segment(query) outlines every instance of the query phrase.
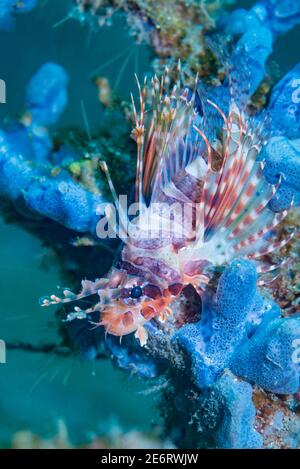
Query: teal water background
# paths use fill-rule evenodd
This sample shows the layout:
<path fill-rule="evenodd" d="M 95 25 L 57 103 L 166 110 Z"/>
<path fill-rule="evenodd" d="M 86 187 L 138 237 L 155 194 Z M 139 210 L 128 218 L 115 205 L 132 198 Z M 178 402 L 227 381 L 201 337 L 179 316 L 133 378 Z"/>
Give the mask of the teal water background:
<path fill-rule="evenodd" d="M 6 365 L 0 365 L 0 446 L 7 446 L 13 433 L 24 428 L 45 435 L 55 432 L 58 419 L 64 419 L 74 443 L 84 442 L 93 433 L 103 432 L 109 428 L 111 422 L 118 422 L 122 428 L 149 431 L 159 418 L 155 407 L 155 395 L 146 396 L 141 393 L 147 386 L 134 377 L 130 377 L 115 369 L 109 361 L 101 361 L 94 364 L 79 362 L 75 359 L 12 351 L 8 351 Z M 150 69 L 150 50 L 145 46 L 137 46 L 129 35 L 124 18 L 117 16 L 111 27 L 104 27 L 97 34 L 91 34 L 89 29 L 70 19 L 59 26 L 53 27 L 67 15 L 69 0 L 48 0 L 43 7 L 39 7 L 29 14 L 18 16 L 15 30 L 10 32 L 0 32 L 0 77 L 7 82 L 7 104 L 0 107 L 0 119 L 20 113 L 23 109 L 23 100 L 26 84 L 35 71 L 46 61 L 54 61 L 64 66 L 70 76 L 69 104 L 60 122 L 62 126 L 75 125 L 83 127 L 83 121 L 80 102 L 84 102 L 91 129 L 95 130 L 103 123 L 104 112 L 97 101 L 96 90 L 90 79 L 91 74 L 100 66 L 121 54 L 119 58 L 101 72 L 110 78 L 113 84 L 117 82 L 119 94 L 127 98 L 134 84 L 133 72 L 137 71 L 141 75 Z M 37 301 L 40 297 L 55 290 L 60 280 L 59 268 L 54 264 L 46 270 L 42 266 L 50 254 L 40 241 L 17 226 L 9 225 L 0 220 L 0 338 L 10 342 L 23 341 L 37 344 L 57 340 L 53 317 L 54 311 L 41 309 Z M 299 27 L 279 40 L 276 45 L 276 52 L 271 59 L 279 63 L 279 75 L 286 73 L 297 61 L 300 32 Z M 254 2 L 237 2 L 240 7 Z"/>

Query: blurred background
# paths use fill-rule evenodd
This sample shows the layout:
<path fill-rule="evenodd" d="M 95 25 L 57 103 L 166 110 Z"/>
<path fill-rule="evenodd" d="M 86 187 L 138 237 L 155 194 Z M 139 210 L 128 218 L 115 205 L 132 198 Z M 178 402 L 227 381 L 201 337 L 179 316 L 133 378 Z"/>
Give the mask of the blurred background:
<path fill-rule="evenodd" d="M 47 438 L 57 433 L 68 431 L 68 437 L 75 446 L 88 443 L 94 436 L 113 432 L 117 428 L 125 432 L 135 429 L 149 435 L 159 424 L 159 417 L 156 405 L 157 394 L 145 394 L 147 384 L 114 368 L 109 360 L 99 360 L 95 363 L 84 363 L 75 358 L 63 358 L 51 355 L 8 350 L 6 365 L 0 365 L 0 447 L 9 447 L 16 432 L 26 430 Z M 137 45 L 128 32 L 125 18 L 121 15 L 114 15 L 112 26 L 105 26 L 96 33 L 86 26 L 67 18 L 70 5 L 70 0 L 49 0 L 43 2 L 30 13 L 17 16 L 15 30 L 0 32 L 0 76 L 7 83 L 7 105 L 0 105 L 0 122 L 23 112 L 25 87 L 30 78 L 43 63 L 53 61 L 63 66 L 70 77 L 69 94 L 69 103 L 60 122 L 60 126 L 75 126 L 84 128 L 81 106 L 83 101 L 91 130 L 95 131 L 104 124 L 105 112 L 97 100 L 97 90 L 91 78 L 97 70 L 106 75 L 118 93 L 126 100 L 134 84 L 133 71 L 141 77 L 150 70 L 151 51 L 146 45 Z M 41 309 L 37 300 L 44 295 L 55 290 L 61 278 L 59 266 L 49 260 L 51 254 L 39 240 L 17 226 L 5 223 L 0 217 L 0 338 L 10 343 L 23 341 L 35 344 L 55 342 L 57 338 L 52 309 Z M 300 42 L 299 27 L 278 40 L 276 52 L 270 59 L 277 63 L 279 78 L 297 62 L 297 46 Z M 237 1 L 235 6 L 246 7 L 252 5 L 253 1 Z"/>

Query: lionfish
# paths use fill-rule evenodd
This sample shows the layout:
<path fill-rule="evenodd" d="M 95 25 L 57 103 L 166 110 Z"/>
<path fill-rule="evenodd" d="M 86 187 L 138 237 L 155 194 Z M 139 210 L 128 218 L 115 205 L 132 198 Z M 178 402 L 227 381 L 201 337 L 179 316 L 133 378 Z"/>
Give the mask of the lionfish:
<path fill-rule="evenodd" d="M 86 318 L 89 313 L 99 312 L 99 326 L 104 326 L 106 333 L 121 337 L 134 332 L 142 347 L 147 341 L 147 330 L 144 326 L 153 319 L 164 321 L 172 314 L 172 304 L 188 285 L 192 285 L 200 297 L 210 280 L 215 267 L 225 265 L 236 257 L 246 257 L 255 261 L 260 281 L 267 272 L 275 271 L 280 266 L 264 260 L 266 255 L 282 248 L 291 239 L 290 235 L 279 241 L 273 239 L 274 229 L 287 215 L 288 210 L 274 214 L 267 206 L 280 184 L 270 185 L 263 176 L 264 163 L 262 150 L 268 138 L 267 117 L 256 118 L 248 115 L 241 99 L 235 99 L 232 85 L 228 114 L 200 92 L 197 77 L 193 88 L 183 88 L 180 78 L 172 85 L 167 70 L 161 79 L 154 76 L 149 87 L 146 78 L 142 87 L 137 79 L 139 95 L 139 111 L 132 96 L 134 127 L 132 134 L 137 144 L 136 201 L 141 209 L 133 224 L 133 234 L 125 240 L 118 267 L 113 267 L 107 278 L 82 282 L 82 290 L 77 296 L 68 290 L 64 290 L 64 298 L 59 298 L 55 295 L 43 300 L 43 306 L 81 300 L 93 294 L 99 295 L 99 302 L 86 310 L 77 307 L 68 315 L 67 320 Z M 106 162 L 100 164 L 106 174 L 116 207 L 118 203 L 117 196 Z M 172 228 L 166 236 L 165 229 L 157 230 L 166 220 L 172 220 Z M 128 220 L 128 215 L 119 211 L 119 223 L 124 225 Z M 149 231 L 154 231 L 155 236 L 146 236 Z"/>

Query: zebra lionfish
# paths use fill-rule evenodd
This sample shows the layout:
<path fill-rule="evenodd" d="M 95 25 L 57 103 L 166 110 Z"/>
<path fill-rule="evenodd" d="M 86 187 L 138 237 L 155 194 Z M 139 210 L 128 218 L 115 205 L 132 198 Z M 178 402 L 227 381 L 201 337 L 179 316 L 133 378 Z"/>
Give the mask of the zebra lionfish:
<path fill-rule="evenodd" d="M 280 241 L 272 239 L 273 228 L 287 216 L 288 210 L 275 214 L 267 206 L 280 184 L 271 185 L 264 179 L 262 150 L 267 140 L 266 117 L 258 119 L 249 116 L 244 107 L 238 103 L 232 90 L 228 114 L 212 101 L 199 94 L 197 78 L 193 89 L 182 87 L 180 79 L 172 86 L 167 70 L 161 79 L 153 77 L 149 87 L 146 79 L 142 87 L 137 79 L 139 94 L 139 111 L 131 94 L 135 125 L 132 133 L 137 145 L 136 200 L 141 209 L 134 223 L 134 234 L 125 240 L 118 268 L 113 268 L 106 278 L 82 282 L 82 291 L 78 296 L 65 289 L 63 299 L 54 295 L 42 301 L 44 306 L 78 300 L 97 293 L 100 301 L 92 307 L 84 311 L 77 307 L 66 319 L 83 318 L 90 313 L 99 311 L 99 325 L 104 327 L 107 333 L 120 337 L 134 332 L 142 346 L 147 340 L 146 322 L 156 318 L 164 322 L 171 313 L 172 305 L 186 286 L 191 285 L 201 295 L 209 281 L 214 267 L 226 264 L 236 257 L 247 257 L 256 262 L 258 275 L 273 271 L 279 266 L 270 264 L 263 260 L 264 256 L 284 246 L 291 239 L 292 235 Z M 167 237 L 163 231 L 157 231 L 157 227 L 167 219 L 172 219 L 173 228 Z M 102 163 L 102 168 L 106 173 L 116 204 L 118 200 L 106 163 Z M 119 223 L 125 224 L 128 220 L 126 214 L 119 211 Z M 156 230 L 156 236 L 148 237 L 144 234 L 150 229 Z M 185 218 L 177 217 L 184 212 Z"/>

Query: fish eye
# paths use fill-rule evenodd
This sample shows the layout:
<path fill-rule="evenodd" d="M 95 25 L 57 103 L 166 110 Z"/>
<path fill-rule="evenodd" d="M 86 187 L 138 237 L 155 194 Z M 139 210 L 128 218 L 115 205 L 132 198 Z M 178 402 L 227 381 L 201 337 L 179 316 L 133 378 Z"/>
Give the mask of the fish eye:
<path fill-rule="evenodd" d="M 141 295 L 142 297 L 143 292 L 142 288 L 139 286 L 135 286 L 131 289 L 130 296 L 130 297 L 134 299 L 138 299 Z"/>

